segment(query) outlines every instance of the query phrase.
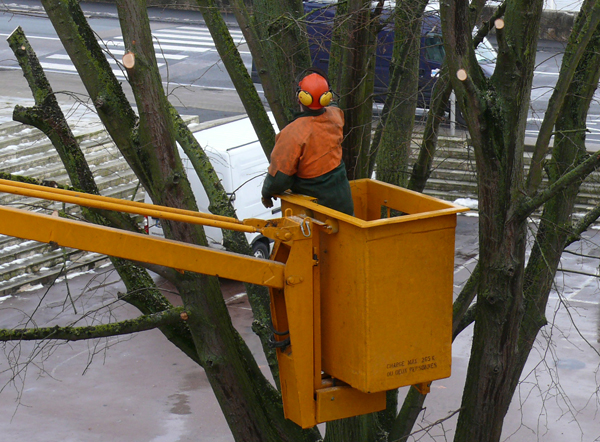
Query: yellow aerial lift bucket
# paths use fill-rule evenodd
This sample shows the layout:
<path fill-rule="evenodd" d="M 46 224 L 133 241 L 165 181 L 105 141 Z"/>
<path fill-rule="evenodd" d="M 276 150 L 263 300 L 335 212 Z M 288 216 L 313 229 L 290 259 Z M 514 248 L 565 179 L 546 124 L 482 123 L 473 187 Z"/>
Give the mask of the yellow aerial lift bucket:
<path fill-rule="evenodd" d="M 454 245 L 456 214 L 468 209 L 391 185 L 367 179 L 351 182 L 356 216 L 349 216 L 317 204 L 310 197 L 288 194 L 281 196 L 284 217 L 272 220 L 247 219 L 242 222 L 236 219 L 15 182 L 0 180 L 0 191 L 65 202 L 106 210 L 113 210 L 247 232 L 259 231 L 276 242 L 270 261 L 91 224 L 0 206 L 0 233 L 23 238 L 141 261 L 263 285 L 270 288 L 274 335 L 273 344 L 277 349 L 283 405 L 286 417 L 305 428 L 324 422 L 381 410 L 386 406 L 386 391 L 408 385 L 425 385 L 434 380 L 450 376 Z"/>
<path fill-rule="evenodd" d="M 290 326 L 291 352 L 286 357 L 285 350 L 278 350 L 282 383 L 288 375 L 289 357 L 293 358 L 295 336 L 309 334 L 308 328 L 313 327 L 316 422 L 350 416 L 385 408 L 385 391 L 408 385 L 422 384 L 451 376 L 451 339 L 456 213 L 469 210 L 445 201 L 373 180 L 365 179 L 351 182 L 355 216 L 350 216 L 316 204 L 312 198 L 290 194 L 281 195 L 282 209 L 286 217 L 309 218 L 326 227 L 331 234 L 319 234 L 312 246 L 314 277 L 314 309 L 309 313 L 305 304 L 290 304 L 301 296 L 278 296 L 278 290 L 271 291 L 274 323 L 280 332 L 288 327 L 291 318 L 303 318 L 295 335 Z M 303 426 L 311 426 L 310 418 L 305 421 L 300 411 L 302 399 L 298 400 L 298 406 L 286 406 L 284 390 L 284 407 L 287 415 Z M 292 369 L 296 390 L 303 370 L 296 364 Z M 276 244 L 272 259 L 286 261 L 287 253 L 281 254 Z M 340 398 L 333 396 L 330 385 L 343 385 Z M 288 280 L 288 284 L 298 284 L 297 280 Z M 338 398 L 346 400 L 343 408 Z"/>

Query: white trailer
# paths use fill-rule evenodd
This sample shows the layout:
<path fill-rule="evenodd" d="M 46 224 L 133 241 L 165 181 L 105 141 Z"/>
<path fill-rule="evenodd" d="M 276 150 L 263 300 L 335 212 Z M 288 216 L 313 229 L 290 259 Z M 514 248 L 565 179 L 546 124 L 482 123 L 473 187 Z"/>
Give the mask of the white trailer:
<path fill-rule="evenodd" d="M 261 204 L 261 189 L 269 164 L 248 117 L 214 126 L 194 133 L 195 137 L 208 156 L 225 190 L 232 200 L 238 219 L 258 218 L 267 219 L 278 217 L 281 210 L 278 199 L 273 208 L 267 209 Z M 208 213 L 209 199 L 188 157 L 179 146 L 179 152 L 196 199 L 199 211 Z M 269 239 L 257 233 L 251 234 L 247 233 L 247 238 L 256 257 L 268 258 L 270 249 Z M 221 228 L 205 227 L 209 246 L 223 249 L 223 236 Z M 159 219 L 151 218 L 147 220 L 150 233 L 164 237 Z M 150 197 L 146 196 L 146 202 L 151 203 Z M 275 119 L 270 115 L 273 125 Z"/>

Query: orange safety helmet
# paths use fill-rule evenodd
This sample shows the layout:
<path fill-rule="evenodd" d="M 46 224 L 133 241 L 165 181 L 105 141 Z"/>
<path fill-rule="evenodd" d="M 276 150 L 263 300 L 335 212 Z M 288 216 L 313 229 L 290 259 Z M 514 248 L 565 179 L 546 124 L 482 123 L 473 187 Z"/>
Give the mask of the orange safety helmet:
<path fill-rule="evenodd" d="M 310 73 L 302 78 L 298 83 L 297 97 L 301 104 L 313 110 L 317 110 L 330 104 L 333 97 L 328 81 L 324 73 L 317 71 L 317 69 L 308 69 L 303 73 L 310 72 Z"/>

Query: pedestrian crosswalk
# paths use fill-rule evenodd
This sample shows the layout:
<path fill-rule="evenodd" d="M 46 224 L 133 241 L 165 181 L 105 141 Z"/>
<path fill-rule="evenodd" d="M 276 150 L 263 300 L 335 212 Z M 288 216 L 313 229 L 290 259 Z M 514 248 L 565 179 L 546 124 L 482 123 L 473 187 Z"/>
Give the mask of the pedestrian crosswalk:
<path fill-rule="evenodd" d="M 154 31 L 152 35 L 154 40 L 154 46 L 159 69 L 160 68 L 182 61 L 192 56 L 207 53 L 216 52 L 215 44 L 207 28 L 198 26 L 181 26 L 173 28 L 167 28 Z M 98 41 L 106 52 L 108 60 L 116 77 L 120 79 L 126 79 L 126 71 L 122 65 L 121 59 L 125 51 L 125 44 L 121 36 L 110 39 Z M 40 57 L 40 62 L 45 71 L 67 73 L 77 73 L 67 53 L 55 53 Z M 231 36 L 238 47 L 246 43 L 240 30 L 230 30 Z M 239 51 L 243 55 L 249 55 L 248 51 Z"/>

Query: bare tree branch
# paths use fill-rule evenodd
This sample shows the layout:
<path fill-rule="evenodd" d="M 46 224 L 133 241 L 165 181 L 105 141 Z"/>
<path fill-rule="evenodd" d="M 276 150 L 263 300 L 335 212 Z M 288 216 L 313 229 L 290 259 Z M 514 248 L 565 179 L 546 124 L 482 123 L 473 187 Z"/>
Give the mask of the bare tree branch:
<path fill-rule="evenodd" d="M 513 215 L 514 216 L 523 220 L 532 214 L 536 209 L 540 207 L 559 192 L 568 186 L 584 178 L 595 170 L 600 165 L 600 152 L 593 153 L 584 161 L 556 181 L 547 188 L 539 192 L 531 198 L 525 197 L 522 202 Z"/>
<path fill-rule="evenodd" d="M 86 159 L 76 138 L 70 128 L 36 54 L 20 26 L 8 38 L 9 44 L 18 61 L 35 99 L 35 106 L 28 108 L 17 105 L 13 111 L 13 120 L 36 127 L 49 138 L 62 161 L 68 174 L 73 187 L 88 193 L 99 195 L 100 193 Z M 107 220 L 117 227 L 138 232 L 142 232 L 133 218 L 123 214 L 104 210 L 84 209 L 83 212 L 86 217 L 96 223 L 105 224 Z"/>
<path fill-rule="evenodd" d="M 581 234 L 589 228 L 593 223 L 597 221 L 600 216 L 600 205 L 597 205 L 582 218 L 573 228 L 572 234 L 566 239 L 565 247 L 581 239 Z"/>
<path fill-rule="evenodd" d="M 470 306 L 477 293 L 480 280 L 481 269 L 478 263 L 471 274 L 469 278 L 463 287 L 459 295 L 453 304 L 453 339 L 469 324 L 473 321 L 473 318 L 468 319 L 468 324 L 464 325 L 465 317 L 470 310 Z"/>
<path fill-rule="evenodd" d="M 588 14 L 580 15 L 575 24 L 575 28 L 572 33 L 572 39 L 578 42 L 568 47 L 576 48 L 574 52 L 565 54 L 565 58 L 570 55 L 568 63 L 563 62 L 557 84 L 549 101 L 536 143 L 534 150 L 528 177 L 527 191 L 530 195 L 538 188 L 542 180 L 543 161 L 548 151 L 550 139 L 553 134 L 553 128 L 559 116 L 563 103 L 580 62 L 587 50 L 587 46 L 597 31 L 597 27 L 600 22 L 600 3 L 594 0 L 587 0 L 582 9 L 591 9 Z"/>
<path fill-rule="evenodd" d="M 496 19 L 501 18 L 504 14 L 506 10 L 507 4 L 506 0 L 498 6 L 488 21 L 484 22 L 479 28 L 473 39 L 474 46 L 477 47 L 495 26 Z"/>
<path fill-rule="evenodd" d="M 264 47 L 263 40 L 261 39 L 255 23 L 251 19 L 250 14 L 243 0 L 232 0 L 234 6 L 233 11 L 237 21 L 253 56 L 253 61 L 262 84 L 264 92 L 279 128 L 283 128 L 288 122 L 285 106 L 282 97 L 277 93 L 276 88 L 271 77 L 268 60 L 269 54 Z"/>
<path fill-rule="evenodd" d="M 239 95 L 265 152 L 268 158 L 275 143 L 275 134 L 267 114 L 238 51 L 221 14 L 214 0 L 198 0 L 197 3 L 209 29 L 217 50 L 224 64 Z"/>
<path fill-rule="evenodd" d="M 175 308 L 148 315 L 143 315 L 137 318 L 114 323 L 93 326 L 73 327 L 69 326 L 63 327 L 59 326 L 38 328 L 12 329 L 4 329 L 0 330 L 0 341 L 56 340 L 76 341 L 122 335 L 145 331 L 186 320 L 188 316 L 183 307 L 175 307 Z"/>

